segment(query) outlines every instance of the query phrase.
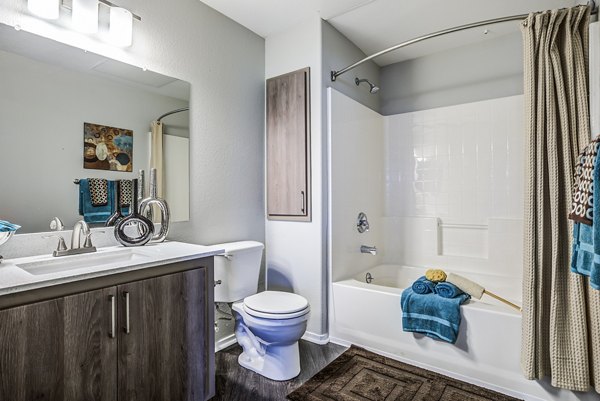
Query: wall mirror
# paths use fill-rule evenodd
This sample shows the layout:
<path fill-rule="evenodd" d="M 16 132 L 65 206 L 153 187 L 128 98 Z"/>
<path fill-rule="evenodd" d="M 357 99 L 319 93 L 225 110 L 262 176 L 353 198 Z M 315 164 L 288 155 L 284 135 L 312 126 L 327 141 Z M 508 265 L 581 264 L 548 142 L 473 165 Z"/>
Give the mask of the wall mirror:
<path fill-rule="evenodd" d="M 146 184 L 148 184 L 152 122 L 173 110 L 189 108 L 190 83 L 116 61 L 4 25 L 0 25 L 0 167 L 0 220 L 7 220 L 22 226 L 18 233 L 49 231 L 49 221 L 56 216 L 62 219 L 66 227 L 72 227 L 76 221 L 82 219 L 79 207 L 79 184 L 75 184 L 76 179 L 103 178 L 109 180 L 129 180 L 138 176 L 139 170 L 146 170 Z M 171 208 L 171 222 L 189 220 L 189 111 L 183 111 L 165 116 L 162 120 L 163 134 L 163 196 Z M 114 142 L 127 150 L 113 158 L 111 146 L 101 145 L 100 158 L 108 156 L 123 164 L 114 163 L 120 171 L 97 169 L 103 163 L 84 166 L 84 151 L 90 152 L 89 143 L 84 147 L 84 123 L 119 128 L 129 133 L 126 141 Z M 98 135 L 97 139 L 113 140 L 111 132 L 97 133 L 88 131 L 85 135 Z"/>

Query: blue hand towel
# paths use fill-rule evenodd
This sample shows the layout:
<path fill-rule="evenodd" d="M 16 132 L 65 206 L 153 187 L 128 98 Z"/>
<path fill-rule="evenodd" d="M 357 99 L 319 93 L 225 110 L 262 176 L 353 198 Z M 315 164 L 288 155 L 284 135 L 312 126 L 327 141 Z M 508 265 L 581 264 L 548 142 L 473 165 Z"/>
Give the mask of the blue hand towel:
<path fill-rule="evenodd" d="M 571 263 L 571 271 L 580 274 L 590 277 L 590 286 L 596 290 L 600 290 L 600 248 L 600 234 L 598 229 L 600 222 L 591 226 L 581 223 L 574 223 L 573 235 L 574 239 L 572 247 L 573 249 Z M 596 220 L 595 213 L 594 214 L 594 221 Z"/>
<path fill-rule="evenodd" d="M 113 198 L 112 193 L 114 190 L 114 183 L 111 181 L 108 182 L 108 187 L 109 193 L 108 202 L 106 205 L 94 207 L 92 204 L 89 187 L 89 183 L 87 179 L 81 179 L 79 183 L 79 214 L 82 215 L 87 223 L 104 223 L 111 216 L 113 208 Z"/>
<path fill-rule="evenodd" d="M 412 289 L 415 293 L 420 294 L 426 294 L 434 292 L 435 287 L 436 285 L 437 284 L 429 280 L 424 276 L 423 276 L 419 278 L 412 284 Z"/>
<path fill-rule="evenodd" d="M 571 265 L 571 271 L 580 274 L 590 277 L 590 286 L 596 290 L 600 290 L 600 211 L 594 208 L 593 215 L 592 226 L 578 222 L 574 223 Z M 593 183 L 594 187 L 593 194 L 593 206 L 600 205 L 600 185 L 596 185 L 600 182 L 600 157 L 596 157 L 594 164 Z"/>
<path fill-rule="evenodd" d="M 458 336 L 459 328 L 461 320 L 460 305 L 471 297 L 467 294 L 463 294 L 453 298 L 445 298 L 431 294 L 417 294 L 409 287 L 403 291 L 401 299 L 403 331 L 422 333 L 434 339 L 441 340 L 454 344 Z"/>
<path fill-rule="evenodd" d="M 444 298 L 453 298 L 465 293 L 460 288 L 449 282 L 439 282 L 435 287 L 434 292 L 438 295 Z"/>

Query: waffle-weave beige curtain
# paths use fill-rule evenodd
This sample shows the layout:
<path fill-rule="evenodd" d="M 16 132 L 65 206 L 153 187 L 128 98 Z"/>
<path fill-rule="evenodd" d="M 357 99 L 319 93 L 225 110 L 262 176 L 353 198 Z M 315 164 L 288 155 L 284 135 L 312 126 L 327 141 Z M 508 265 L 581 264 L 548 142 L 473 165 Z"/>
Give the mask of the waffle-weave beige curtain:
<path fill-rule="evenodd" d="M 521 363 L 525 375 L 530 379 L 540 379 L 549 375 L 553 386 L 579 391 L 588 391 L 592 385 L 600 393 L 600 292 L 590 288 L 586 278 L 569 271 L 572 225 L 568 219 L 574 169 L 577 155 L 590 140 L 588 101 L 588 30 L 590 9 L 584 5 L 573 8 L 532 14 L 523 22 L 522 31 L 524 40 L 526 128 L 526 181 L 523 295 L 522 354 Z"/>

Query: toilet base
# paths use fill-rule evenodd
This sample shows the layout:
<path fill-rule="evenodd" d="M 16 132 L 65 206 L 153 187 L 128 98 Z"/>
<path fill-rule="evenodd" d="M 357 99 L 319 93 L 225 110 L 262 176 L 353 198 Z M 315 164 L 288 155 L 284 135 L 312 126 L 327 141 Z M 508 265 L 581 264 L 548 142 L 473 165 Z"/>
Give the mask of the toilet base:
<path fill-rule="evenodd" d="M 300 371 L 300 366 L 299 347 L 298 342 L 290 345 L 268 345 L 264 356 L 257 355 L 255 352 L 251 354 L 244 351 L 237 359 L 240 365 L 272 380 L 281 381 L 289 380 L 299 375 Z"/>

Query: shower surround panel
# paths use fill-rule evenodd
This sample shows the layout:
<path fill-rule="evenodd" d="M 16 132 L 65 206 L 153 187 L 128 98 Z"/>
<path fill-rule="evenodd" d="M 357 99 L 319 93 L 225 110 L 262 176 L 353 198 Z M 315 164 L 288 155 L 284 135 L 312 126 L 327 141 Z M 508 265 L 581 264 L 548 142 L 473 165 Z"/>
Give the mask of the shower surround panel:
<path fill-rule="evenodd" d="M 386 240 L 403 246 L 387 246 L 383 262 L 423 266 L 431 265 L 457 269 L 462 271 L 483 272 L 521 279 L 524 160 L 523 155 L 523 99 L 521 95 L 503 98 L 384 117 L 385 198 L 384 218 Z"/>
<path fill-rule="evenodd" d="M 329 334 L 333 342 L 357 344 L 386 354 L 395 358 L 530 400 L 578 400 L 572 392 L 550 390 L 545 384 L 524 379 L 519 366 L 521 313 L 484 295 L 482 301 L 472 300 L 462 308 L 463 320 L 456 346 L 402 331 L 400 301 L 401 291 L 431 266 L 462 274 L 518 304 L 521 304 L 524 153 L 522 95 L 384 117 L 330 88 L 328 105 L 329 119 L 329 193 L 328 256 L 331 281 L 329 303 Z M 356 216 L 361 210 L 369 216 L 370 232 L 360 234 L 356 231 Z M 378 247 L 377 256 L 359 253 L 362 244 Z M 370 285 L 364 281 L 367 271 L 375 278 Z"/>

